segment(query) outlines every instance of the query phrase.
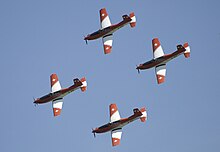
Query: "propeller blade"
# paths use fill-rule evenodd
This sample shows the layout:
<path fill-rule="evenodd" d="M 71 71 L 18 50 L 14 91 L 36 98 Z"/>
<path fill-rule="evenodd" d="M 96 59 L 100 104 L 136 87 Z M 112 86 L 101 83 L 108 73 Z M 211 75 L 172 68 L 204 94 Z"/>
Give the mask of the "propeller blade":
<path fill-rule="evenodd" d="M 96 135 L 94 129 L 92 127 L 92 132 L 94 136 L 95 139 Z"/>
<path fill-rule="evenodd" d="M 84 39 L 86 43 L 87 45 L 88 43 L 88 42 L 85 38 L 87 37 L 85 36 L 84 35 Z"/>
<path fill-rule="evenodd" d="M 34 103 L 33 101 L 35 108 L 37 104 L 36 102 L 35 104 L 35 100 L 36 100 L 33 96 Z"/>
<path fill-rule="evenodd" d="M 95 132 L 93 134 L 95 139 L 96 135 Z"/>
<path fill-rule="evenodd" d="M 136 69 L 138 70 L 138 74 L 140 74 L 140 70 L 136 64 Z"/>

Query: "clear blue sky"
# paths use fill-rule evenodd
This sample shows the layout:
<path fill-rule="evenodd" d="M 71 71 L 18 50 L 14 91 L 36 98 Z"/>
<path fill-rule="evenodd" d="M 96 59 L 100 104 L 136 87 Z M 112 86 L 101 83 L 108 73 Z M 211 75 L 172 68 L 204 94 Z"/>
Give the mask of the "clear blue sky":
<path fill-rule="evenodd" d="M 58 152 L 63 151 L 75 151 L 86 152 L 90 151 L 101 152 L 105 151 L 110 152 L 146 151 L 151 152 L 193 152 L 197 151 L 204 152 L 210 151 L 219 152 L 220 130 L 220 100 L 219 62 L 220 50 L 220 2 L 216 0 L 210 1 L 206 0 L 164 1 L 114 1 L 104 2 L 88 0 L 75 1 L 41 0 L 36 1 L 24 0 L 9 0 L 0 2 L 0 37 L 1 95 L 0 152 L 22 152 L 29 151 L 33 152 L 46 151 Z M 168 63 L 166 82 L 161 85 L 157 85 L 155 77 L 154 69 L 143 71 L 138 75 L 135 66 L 152 58 L 152 51 L 151 40 L 155 37 L 159 37 L 165 53 L 170 53 L 176 50 L 176 45 L 189 42 L 191 49 L 191 56 L 188 60 L 181 56 Z M 122 118 L 132 114 L 132 108 L 146 106 L 148 110 L 149 119 L 145 124 L 137 121 L 123 128 L 121 145 L 117 147 L 112 147 L 110 133 L 100 134 L 94 139 L 90 130 L 109 121 L 109 111 L 108 107 L 110 103 L 117 103 Z M 99 10 L 104 7 L 107 9 L 112 23 L 116 23 L 122 20 L 121 16 L 134 11 L 137 18 L 137 26 L 133 29 L 127 26 L 114 33 L 114 39 L 112 53 L 104 56 L 101 39 L 84 44 L 83 36 L 95 31 L 100 27 L 99 18 Z M 88 84 L 88 91 L 83 93 L 78 90 L 65 97 L 62 114 L 58 118 L 53 117 L 51 103 L 37 106 L 33 106 L 33 97 L 40 97 L 50 91 L 49 77 L 51 73 L 57 73 L 62 86 L 67 87 L 73 83 L 72 79 L 86 76 Z"/>

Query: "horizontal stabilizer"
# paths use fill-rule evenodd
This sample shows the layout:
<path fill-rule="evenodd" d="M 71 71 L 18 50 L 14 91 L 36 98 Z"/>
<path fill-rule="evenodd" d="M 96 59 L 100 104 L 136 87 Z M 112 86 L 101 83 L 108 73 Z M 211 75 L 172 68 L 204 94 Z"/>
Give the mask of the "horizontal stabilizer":
<path fill-rule="evenodd" d="M 87 84 L 86 79 L 84 76 L 80 81 L 82 82 L 82 85 L 80 87 L 82 92 L 85 92 L 87 88 Z"/>
<path fill-rule="evenodd" d="M 147 115 L 146 108 L 144 107 L 139 110 L 142 112 L 142 116 L 140 118 L 141 122 L 145 122 L 147 119 Z"/>
<path fill-rule="evenodd" d="M 187 50 L 184 52 L 184 54 L 185 58 L 189 58 L 190 56 L 190 45 L 189 47 L 188 43 L 184 43 L 183 47 Z"/>
<path fill-rule="evenodd" d="M 133 13 L 129 13 L 131 14 L 129 15 L 131 19 L 130 24 L 130 25 L 132 28 L 136 26 L 136 18 L 134 12 L 131 12 Z"/>

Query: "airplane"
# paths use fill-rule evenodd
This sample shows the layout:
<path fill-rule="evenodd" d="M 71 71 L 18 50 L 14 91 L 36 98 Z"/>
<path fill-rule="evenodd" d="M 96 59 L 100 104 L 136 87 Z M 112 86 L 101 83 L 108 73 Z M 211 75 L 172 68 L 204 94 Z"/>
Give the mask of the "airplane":
<path fill-rule="evenodd" d="M 164 82 L 165 81 L 166 69 L 166 63 L 171 60 L 182 54 L 184 54 L 185 58 L 189 58 L 190 56 L 190 48 L 188 44 L 189 43 L 184 43 L 184 45 L 177 45 L 177 51 L 174 52 L 170 54 L 164 54 L 164 53 L 159 40 L 158 38 L 154 38 L 152 41 L 153 53 L 153 57 L 155 57 L 151 60 L 142 64 L 138 64 L 140 65 L 135 68 L 139 71 L 137 72 L 140 73 L 140 70 L 149 69 L 155 67 L 156 76 L 157 80 L 157 83 L 160 84 Z"/>
<path fill-rule="evenodd" d="M 137 108 L 133 109 L 134 114 L 127 118 L 121 118 L 116 104 L 110 104 L 109 108 L 110 114 L 110 122 L 100 127 L 93 129 L 92 132 L 94 135 L 95 138 L 95 133 L 104 133 L 110 131 L 111 131 L 112 142 L 112 146 L 116 146 L 120 144 L 120 141 L 122 133 L 122 127 L 123 127 L 133 121 L 139 119 L 142 121 L 140 122 L 145 122 L 147 118 L 147 113 L 145 108 L 141 108 L 140 110 Z"/>
<path fill-rule="evenodd" d="M 112 25 L 110 21 L 110 19 L 105 8 L 102 8 L 100 11 L 100 15 L 101 29 L 91 34 L 89 34 L 83 39 L 86 41 L 86 45 L 88 40 L 94 40 L 102 37 L 103 45 L 105 54 L 109 54 L 110 53 L 112 49 L 113 37 L 113 33 L 124 26 L 128 24 L 130 24 L 130 25 L 132 28 L 136 26 L 136 18 L 133 11 L 130 15 L 124 15 L 122 16 L 123 20 L 117 24 Z"/>
<path fill-rule="evenodd" d="M 63 102 L 63 97 L 72 92 L 80 88 L 82 92 L 86 91 L 87 87 L 87 84 L 86 79 L 84 76 L 81 80 L 77 79 L 79 78 L 73 79 L 74 84 L 71 86 L 67 88 L 61 88 L 61 87 L 60 83 L 56 74 L 51 74 L 50 78 L 51 88 L 51 92 L 48 94 L 42 97 L 35 99 L 34 98 L 34 103 L 37 104 L 41 104 L 46 103 L 52 101 L 53 111 L 54 116 L 59 116 L 61 113 Z"/>

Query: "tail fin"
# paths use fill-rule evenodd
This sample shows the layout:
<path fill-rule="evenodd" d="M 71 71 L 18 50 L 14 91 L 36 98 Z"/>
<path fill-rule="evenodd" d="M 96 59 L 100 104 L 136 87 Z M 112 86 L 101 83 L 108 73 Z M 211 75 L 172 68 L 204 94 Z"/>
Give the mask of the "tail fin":
<path fill-rule="evenodd" d="M 87 87 L 87 85 L 86 78 L 84 77 L 80 80 L 82 83 L 82 85 L 80 87 L 82 92 L 86 91 Z"/>
<path fill-rule="evenodd" d="M 188 43 L 184 43 L 184 45 L 183 45 L 186 50 L 184 53 L 185 58 L 189 58 L 190 56 L 190 45 L 189 47 Z"/>
<path fill-rule="evenodd" d="M 134 12 L 131 12 L 133 13 L 129 13 L 131 14 L 129 15 L 132 20 L 130 21 L 130 25 L 132 28 L 136 26 L 136 18 Z"/>
<path fill-rule="evenodd" d="M 144 107 L 139 110 L 142 112 L 142 116 L 140 118 L 141 122 L 145 122 L 147 120 L 147 116 L 146 107 L 145 109 Z"/>

